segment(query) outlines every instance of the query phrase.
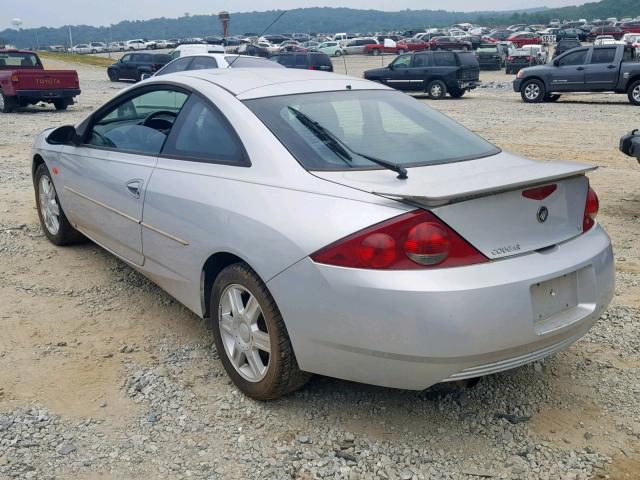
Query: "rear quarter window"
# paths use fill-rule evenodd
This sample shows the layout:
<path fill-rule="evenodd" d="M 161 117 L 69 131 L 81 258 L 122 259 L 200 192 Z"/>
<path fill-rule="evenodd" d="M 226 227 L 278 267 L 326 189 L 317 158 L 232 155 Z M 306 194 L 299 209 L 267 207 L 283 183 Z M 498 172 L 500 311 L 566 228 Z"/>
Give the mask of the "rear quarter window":
<path fill-rule="evenodd" d="M 477 60 L 473 52 L 469 52 L 467 53 L 458 53 L 456 54 L 457 56 L 461 66 L 477 66 L 478 64 Z"/>
<path fill-rule="evenodd" d="M 446 67 L 453 66 L 457 66 L 456 58 L 454 53 L 450 52 L 435 52 L 433 55 L 433 62 L 434 66 Z"/>

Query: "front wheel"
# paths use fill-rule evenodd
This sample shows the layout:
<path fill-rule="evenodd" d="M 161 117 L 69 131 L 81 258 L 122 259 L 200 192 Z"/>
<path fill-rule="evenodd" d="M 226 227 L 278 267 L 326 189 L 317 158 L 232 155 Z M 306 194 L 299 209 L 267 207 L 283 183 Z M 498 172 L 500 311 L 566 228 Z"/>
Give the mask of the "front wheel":
<path fill-rule="evenodd" d="M 427 93 L 430 99 L 437 100 L 441 100 L 446 96 L 447 92 L 447 88 L 445 83 L 439 80 L 434 80 L 428 85 L 427 89 Z"/>
<path fill-rule="evenodd" d="M 228 375 L 239 389 L 248 396 L 257 400 L 268 400 L 278 398 L 302 387 L 312 375 L 300 370 L 283 320 L 275 301 L 266 286 L 253 270 L 246 263 L 238 263 L 229 266 L 222 270 L 214 282 L 210 307 L 212 328 L 218 355 Z"/>
<path fill-rule="evenodd" d="M 373 56 L 379 56 L 380 54 L 380 50 L 378 49 L 373 49 L 375 50 L 371 50 L 373 51 L 371 52 Z"/>
<path fill-rule="evenodd" d="M 631 104 L 638 106 L 640 106 L 640 80 L 639 80 L 635 82 L 629 87 L 628 93 L 628 97 Z"/>
<path fill-rule="evenodd" d="M 116 71 L 112 70 L 108 70 L 108 76 L 111 82 L 117 82 L 119 79 L 119 77 Z"/>
<path fill-rule="evenodd" d="M 37 168 L 34 179 L 36 194 L 36 205 L 42 229 L 49 240 L 54 244 L 60 246 L 69 245 L 83 241 L 85 238 L 82 234 L 72 227 L 61 207 L 59 199 L 49 171 L 44 163 Z"/>
<path fill-rule="evenodd" d="M 543 101 L 545 97 L 546 93 L 544 85 L 540 80 L 534 79 L 533 80 L 529 80 L 524 83 L 521 88 L 521 96 L 524 102 L 529 103 L 539 103 Z"/>
<path fill-rule="evenodd" d="M 335 52 L 335 56 L 338 57 L 340 57 L 342 55 L 342 51 L 338 50 Z"/>

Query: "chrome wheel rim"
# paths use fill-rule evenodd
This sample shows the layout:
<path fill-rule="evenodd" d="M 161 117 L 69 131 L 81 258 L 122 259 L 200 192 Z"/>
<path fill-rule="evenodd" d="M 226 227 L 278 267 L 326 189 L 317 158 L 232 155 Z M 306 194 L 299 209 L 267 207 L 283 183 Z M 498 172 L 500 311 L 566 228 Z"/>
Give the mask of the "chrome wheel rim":
<path fill-rule="evenodd" d="M 227 357 L 234 368 L 244 379 L 250 382 L 260 382 L 266 375 L 269 367 L 271 348 L 270 336 L 267 330 L 263 312 L 255 296 L 246 288 L 238 284 L 233 284 L 226 287 L 220 298 L 218 313 L 219 326 L 221 338 Z"/>
<path fill-rule="evenodd" d="M 4 109 L 5 106 L 4 95 L 0 93 L 0 110 Z"/>
<path fill-rule="evenodd" d="M 40 178 L 39 185 L 39 192 L 40 210 L 45 226 L 51 235 L 56 235 L 59 230 L 59 219 L 60 211 L 56 196 L 55 188 L 48 176 L 44 175 Z"/>
<path fill-rule="evenodd" d="M 530 84 L 525 87 L 525 92 L 524 92 L 527 99 L 534 100 L 538 98 L 540 94 L 540 88 L 538 85 L 534 84 Z"/>
<path fill-rule="evenodd" d="M 634 89 L 632 93 L 632 95 L 634 99 L 636 102 L 640 102 L 640 85 L 637 85 Z"/>
<path fill-rule="evenodd" d="M 440 85 L 436 84 L 431 87 L 431 95 L 435 97 L 439 97 L 441 95 L 442 91 L 442 89 Z"/>

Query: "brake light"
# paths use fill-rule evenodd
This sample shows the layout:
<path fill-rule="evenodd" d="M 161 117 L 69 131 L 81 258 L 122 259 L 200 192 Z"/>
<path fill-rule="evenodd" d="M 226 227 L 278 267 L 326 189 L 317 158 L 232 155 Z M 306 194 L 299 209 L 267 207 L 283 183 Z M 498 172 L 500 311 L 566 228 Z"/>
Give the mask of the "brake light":
<path fill-rule="evenodd" d="M 554 184 L 544 186 L 526 190 L 522 192 L 523 197 L 534 200 L 542 200 L 546 198 L 556 191 L 558 185 Z"/>
<path fill-rule="evenodd" d="M 318 263 L 351 268 L 372 269 L 405 270 L 420 269 L 436 267 L 441 268 L 461 266 L 486 262 L 487 258 L 478 251 L 459 235 L 432 213 L 424 210 L 415 210 L 365 229 L 342 239 L 318 251 L 311 255 L 312 260 Z"/>
<path fill-rule="evenodd" d="M 17 73 L 13 73 L 11 76 L 11 81 L 14 83 L 19 83 L 19 78 Z"/>
<path fill-rule="evenodd" d="M 599 209 L 599 200 L 594 190 L 589 186 L 585 204 L 585 208 L 583 222 L 583 232 L 585 232 L 592 228 L 595 224 L 595 219 L 598 213 Z"/>
<path fill-rule="evenodd" d="M 315 66 L 311 65 L 308 67 L 308 70 L 316 70 Z"/>

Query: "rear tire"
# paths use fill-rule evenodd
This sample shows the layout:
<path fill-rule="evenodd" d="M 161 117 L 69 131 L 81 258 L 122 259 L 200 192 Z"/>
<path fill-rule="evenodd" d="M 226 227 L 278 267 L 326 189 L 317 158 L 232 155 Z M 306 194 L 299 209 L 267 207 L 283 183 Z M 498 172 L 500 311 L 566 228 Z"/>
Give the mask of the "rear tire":
<path fill-rule="evenodd" d="M 541 81 L 536 79 L 525 81 L 521 87 L 521 97 L 525 103 L 539 103 L 543 102 L 546 94 L 546 91 L 544 85 Z"/>
<path fill-rule="evenodd" d="M 69 245 L 86 241 L 86 237 L 71 226 L 62 208 L 49 171 L 46 164 L 42 163 L 36 170 L 34 178 L 34 183 L 37 209 L 42 229 L 46 236 L 54 245 L 61 246 Z"/>
<path fill-rule="evenodd" d="M 340 57 L 342 55 L 342 51 L 338 50 L 335 52 L 335 56 L 338 57 Z"/>
<path fill-rule="evenodd" d="M 299 389 L 308 381 L 312 375 L 300 370 L 283 320 L 275 301 L 266 286 L 254 271 L 246 263 L 237 263 L 224 268 L 215 280 L 212 291 L 210 308 L 212 329 L 218 355 L 229 377 L 244 394 L 256 400 L 269 400 L 278 398 Z M 259 310 L 253 315 L 244 312 L 250 310 L 254 311 Z M 257 301 L 257 307 L 250 309 L 250 301 L 255 307 Z M 234 360 L 234 352 L 239 352 Z M 234 310 L 234 305 L 240 307 Z M 237 299 L 234 303 L 231 299 Z"/>
<path fill-rule="evenodd" d="M 459 98 L 463 97 L 466 92 L 466 90 L 462 89 L 456 89 L 454 90 L 450 90 L 449 93 L 450 96 L 455 99 L 459 99 Z"/>
<path fill-rule="evenodd" d="M 5 113 L 11 113 L 15 109 L 17 105 L 16 101 L 14 97 L 8 97 L 3 94 L 0 89 L 0 112 Z"/>
<path fill-rule="evenodd" d="M 379 49 L 376 49 L 372 50 L 371 54 L 374 56 L 378 56 L 380 55 L 380 51 Z"/>
<path fill-rule="evenodd" d="M 447 92 L 447 88 L 445 83 L 440 80 L 435 80 L 430 82 L 427 88 L 427 93 L 430 99 L 436 100 L 440 100 L 446 97 Z"/>
<path fill-rule="evenodd" d="M 55 100 L 53 103 L 56 110 L 61 111 L 67 110 L 68 104 L 67 100 Z"/>
<path fill-rule="evenodd" d="M 628 97 L 631 104 L 638 106 L 640 106 L 640 80 L 639 80 L 635 82 L 629 87 L 628 93 Z"/>

